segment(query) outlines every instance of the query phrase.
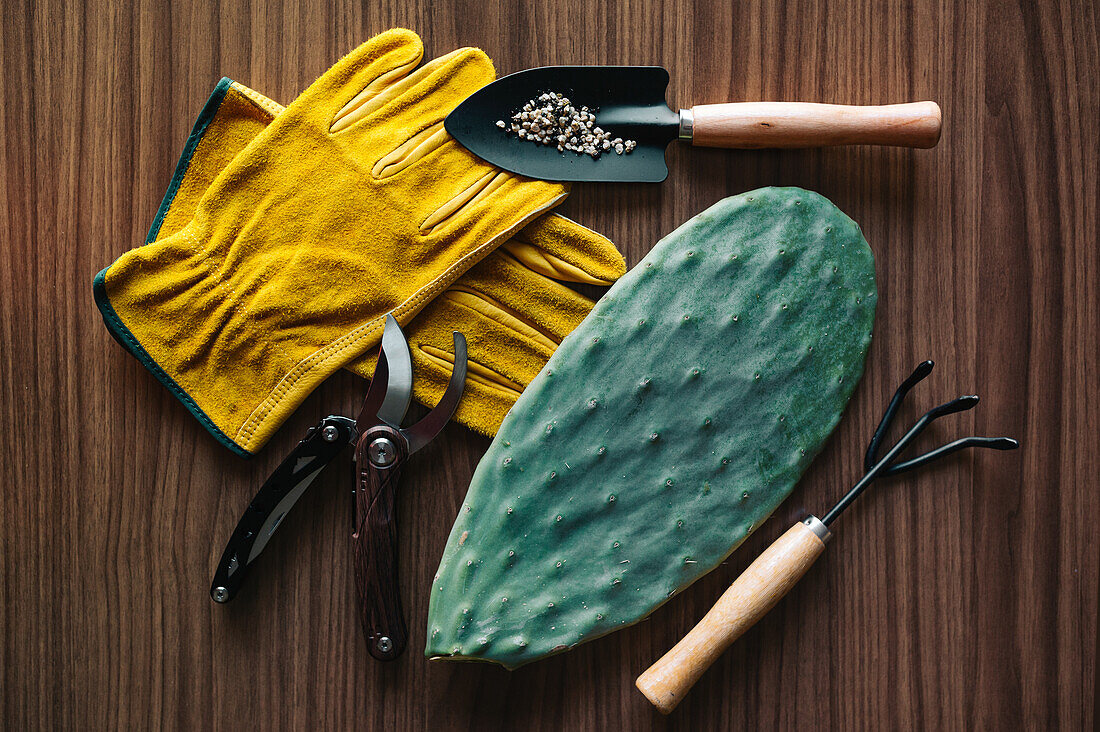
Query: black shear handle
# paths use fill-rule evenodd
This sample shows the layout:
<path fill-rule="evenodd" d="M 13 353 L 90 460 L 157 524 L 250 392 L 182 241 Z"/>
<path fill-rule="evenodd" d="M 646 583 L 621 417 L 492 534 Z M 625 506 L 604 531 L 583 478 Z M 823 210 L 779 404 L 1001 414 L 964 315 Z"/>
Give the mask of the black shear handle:
<path fill-rule="evenodd" d="M 406 648 L 408 635 L 399 594 L 396 513 L 396 492 L 403 464 L 408 454 L 407 443 L 398 431 L 384 425 L 372 428 L 359 438 L 356 448 L 357 476 L 352 547 L 361 621 L 366 636 L 370 655 L 378 660 L 387 661 L 397 658 Z"/>
<path fill-rule="evenodd" d="M 263 550 L 284 518 L 316 477 L 357 435 L 355 422 L 343 416 L 329 416 L 308 431 L 305 437 L 276 469 L 260 489 L 244 513 L 226 546 L 216 570 L 211 587 L 211 598 L 218 603 L 227 603 L 235 597 L 248 574 L 249 568 Z"/>

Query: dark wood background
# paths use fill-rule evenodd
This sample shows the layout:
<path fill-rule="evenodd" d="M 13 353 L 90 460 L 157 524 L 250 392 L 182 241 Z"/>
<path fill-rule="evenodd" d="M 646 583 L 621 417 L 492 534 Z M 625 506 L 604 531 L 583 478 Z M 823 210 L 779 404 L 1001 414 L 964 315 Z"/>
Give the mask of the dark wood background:
<path fill-rule="evenodd" d="M 0 430 L 0 717 L 9 728 L 342 728 L 527 729 L 764 728 L 1091 729 L 1097 718 L 1098 517 L 1100 513 L 1097 218 L 1100 85 L 1096 2 L 775 1 L 771 2 L 517 2 L 405 0 L 364 3 L 37 3 L 14 0 L 0 14 L 0 243 Z M 762 99 L 865 103 L 936 99 L 944 109 L 944 139 L 933 151 L 875 149 L 781 152 L 669 151 L 671 175 L 664 185 L 578 185 L 561 210 L 614 238 L 633 264 L 658 238 L 721 197 L 767 184 L 802 185 L 826 195 L 860 223 L 876 254 L 881 302 L 866 374 L 836 435 L 789 500 L 728 562 L 637 626 L 512 673 L 479 665 L 427 662 L 421 655 L 428 586 L 469 478 L 488 442 L 453 424 L 408 470 L 400 508 L 403 591 L 412 620 L 411 652 L 389 666 L 370 661 L 355 617 L 347 533 L 347 473 L 328 470 L 284 525 L 245 593 L 230 607 L 215 607 L 206 591 L 225 539 L 256 487 L 310 424 L 329 412 L 354 413 L 365 383 L 341 373 L 316 391 L 258 458 L 246 463 L 216 444 L 174 398 L 108 337 L 90 295 L 93 274 L 142 239 L 194 118 L 218 78 L 228 75 L 286 102 L 354 45 L 395 24 L 419 30 L 431 56 L 465 44 L 484 47 L 502 73 L 555 62 L 662 64 L 671 70 L 670 104 Z M 844 517 L 828 553 L 788 598 L 717 663 L 669 721 L 659 717 L 633 687 L 634 677 L 685 633 L 759 550 L 808 510 L 823 510 L 858 476 L 863 448 L 895 384 L 926 356 L 939 364 L 904 415 L 963 392 L 980 392 L 982 405 L 937 427 L 936 439 L 971 433 L 1015 435 L 1024 449 L 1008 454 L 972 453 L 875 489 Z"/>

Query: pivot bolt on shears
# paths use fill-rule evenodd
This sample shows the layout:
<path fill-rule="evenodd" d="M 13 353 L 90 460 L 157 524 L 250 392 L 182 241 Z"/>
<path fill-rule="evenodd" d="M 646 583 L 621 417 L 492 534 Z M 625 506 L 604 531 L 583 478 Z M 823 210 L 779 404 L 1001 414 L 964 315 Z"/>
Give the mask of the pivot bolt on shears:
<path fill-rule="evenodd" d="M 378 359 L 362 409 L 356 420 L 333 414 L 313 427 L 264 483 L 241 518 L 224 551 L 212 582 L 211 597 L 216 603 L 227 603 L 236 596 L 251 567 L 282 521 L 319 473 L 349 444 L 354 444 L 354 459 L 357 465 L 352 516 L 352 548 L 360 614 L 370 653 L 377 660 L 391 660 L 403 653 L 408 637 L 397 582 L 397 540 L 395 499 L 401 470 L 410 455 L 427 445 L 451 418 L 461 398 L 466 378 L 467 350 L 464 335 L 454 331 L 454 366 L 446 391 L 437 406 L 411 427 L 401 428 L 412 394 L 412 367 L 409 346 L 392 313 L 386 319 Z"/>
<path fill-rule="evenodd" d="M 708 667 L 738 638 L 766 614 L 798 581 L 822 552 L 831 536 L 829 526 L 876 478 L 903 473 L 968 447 L 1010 450 L 1018 447 L 1018 442 L 1011 438 L 968 437 L 959 439 L 903 462 L 898 462 L 899 457 L 930 423 L 941 417 L 973 408 L 980 402 L 977 395 L 962 396 L 934 408 L 923 415 L 883 456 L 879 458 L 880 447 L 904 398 L 913 387 L 931 373 L 934 363 L 927 359 L 898 387 L 869 444 L 864 461 L 865 474 L 821 520 L 812 514 L 793 526 L 771 545 L 740 575 L 699 623 L 674 647 L 636 679 L 636 687 L 664 714 L 670 713 Z"/>

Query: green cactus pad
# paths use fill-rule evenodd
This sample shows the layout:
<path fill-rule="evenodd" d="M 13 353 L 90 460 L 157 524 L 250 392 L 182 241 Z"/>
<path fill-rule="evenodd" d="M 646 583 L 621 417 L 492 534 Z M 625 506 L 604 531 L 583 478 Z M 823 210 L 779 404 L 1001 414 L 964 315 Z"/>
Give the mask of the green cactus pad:
<path fill-rule="evenodd" d="M 767 518 L 790 492 L 835 426 L 863 370 L 877 298 L 872 254 L 856 223 L 819 194 L 795 188 L 766 188 L 722 200 L 666 237 L 604 296 L 519 398 L 478 466 L 446 546 L 430 596 L 427 655 L 494 662 L 512 668 L 635 623 L 718 564 Z"/>

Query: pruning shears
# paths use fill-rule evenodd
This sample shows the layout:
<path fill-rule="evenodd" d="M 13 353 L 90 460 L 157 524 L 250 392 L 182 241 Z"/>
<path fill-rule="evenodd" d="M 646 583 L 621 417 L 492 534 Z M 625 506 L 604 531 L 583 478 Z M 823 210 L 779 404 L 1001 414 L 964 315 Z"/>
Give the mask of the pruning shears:
<path fill-rule="evenodd" d="M 282 521 L 319 473 L 350 444 L 354 445 L 355 483 L 351 537 L 361 622 L 367 638 L 369 653 L 378 660 L 391 660 L 403 653 L 408 637 L 397 581 L 397 535 L 395 501 L 401 470 L 410 455 L 427 445 L 451 418 L 461 398 L 465 382 L 467 359 L 466 338 L 454 331 L 455 364 L 446 391 L 437 406 L 411 427 L 401 428 L 412 394 L 412 365 L 408 343 L 392 313 L 386 317 L 379 355 L 362 408 L 356 419 L 331 414 L 309 429 L 304 437 L 264 483 L 245 511 L 225 548 L 211 586 L 211 598 L 218 603 L 228 603 L 236 596 L 250 569 Z"/>

